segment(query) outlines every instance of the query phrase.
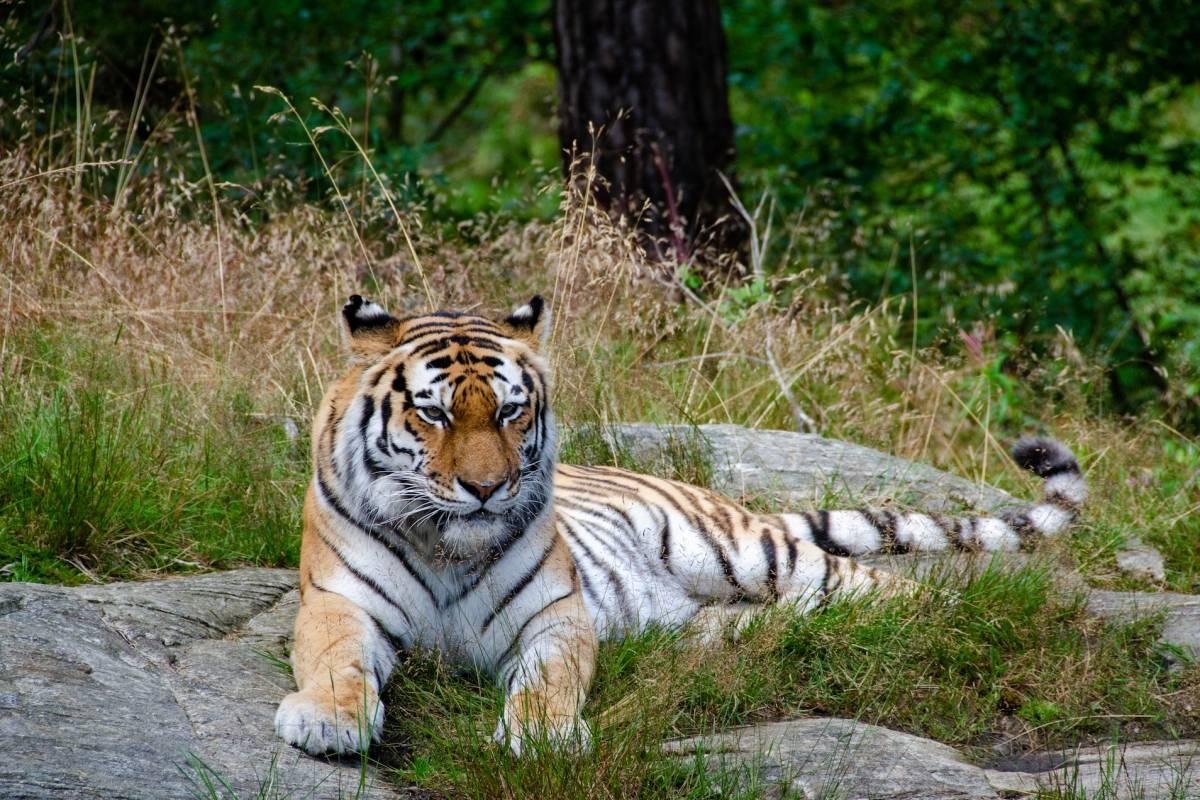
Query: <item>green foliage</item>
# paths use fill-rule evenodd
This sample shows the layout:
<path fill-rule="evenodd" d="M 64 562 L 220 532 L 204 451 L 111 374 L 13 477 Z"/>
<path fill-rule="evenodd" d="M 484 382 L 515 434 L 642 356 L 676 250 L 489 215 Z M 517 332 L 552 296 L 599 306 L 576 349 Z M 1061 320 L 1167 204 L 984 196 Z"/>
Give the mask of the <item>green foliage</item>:
<path fill-rule="evenodd" d="M 1193 42 L 1200 33 L 1200 9 L 1191 3 L 1166 0 L 1117 7 L 1105 2 L 1056 3 L 1045 0 L 943 4 L 924 0 L 826 5 L 777 0 L 726 5 L 734 115 L 744 130 L 739 142 L 741 165 L 779 195 L 784 207 L 832 210 L 805 265 L 840 274 L 859 297 L 918 291 L 922 308 L 921 340 L 929 341 L 936 319 L 995 318 L 1025 344 L 1037 344 L 1061 325 L 1071 330 L 1086 351 L 1103 354 L 1116 373 L 1112 384 L 1121 407 L 1132 408 L 1157 394 L 1139 330 L 1159 359 L 1177 368 L 1174 401 L 1190 408 L 1198 387 L 1200 216 L 1192 200 L 1200 191 L 1200 95 L 1191 80 L 1200 66 Z"/>
<path fill-rule="evenodd" d="M 1070 331 L 1084 352 L 1102 357 L 1117 410 L 1127 412 L 1161 398 L 1192 426 L 1200 416 L 1200 217 L 1194 198 L 1200 194 L 1200 58 L 1192 44 L 1200 35 L 1200 8 L 1183 0 L 1114 5 L 1099 0 L 938 3 L 926 0 L 816 4 L 791 0 L 723 3 L 732 111 L 738 126 L 739 170 L 748 193 L 767 190 L 778 196 L 780 216 L 799 220 L 780 271 L 810 268 L 837 277 L 854 297 L 874 299 L 895 294 L 919 297 L 918 341 L 929 344 L 946 321 L 992 319 L 1022 347 L 1044 352 L 1058 325 Z M 294 99 L 310 129 L 330 122 L 310 99 L 342 111 L 399 198 L 425 206 L 432 220 L 455 220 L 482 210 L 523 217 L 555 214 L 557 195 L 534 190 L 557 181 L 559 154 L 555 131 L 550 5 L 540 0 L 481 0 L 452 7 L 426 0 L 393 6 L 370 3 L 232 2 L 140 3 L 115 12 L 112 4 L 25 1 L 0 29 L 0 101 L 16 112 L 0 116 L 0 144 L 46 136 L 49 151 L 66 148 L 58 129 L 81 121 L 87 139 L 174 142 L 173 156 L 192 179 L 210 169 L 226 191 L 255 201 L 275 183 L 299 178 L 311 197 L 332 189 L 296 119 L 254 86 L 274 86 Z M 367 190 L 363 164 L 343 135 L 328 129 L 319 138 L 343 191 Z M 759 300 L 764 288 L 751 286 L 722 311 L 734 317 Z M 202 132 L 209 165 L 196 152 L 192 123 Z M 680 280 L 699 291 L 700 278 L 685 269 Z"/>
<path fill-rule="evenodd" d="M 693 727 L 724 726 L 801 710 L 856 718 L 909 730 L 944 741 L 968 744 L 1007 714 L 1037 714 L 1055 738 L 1104 729 L 1107 713 L 1142 715 L 1165 722 L 1154 688 L 1167 679 L 1157 664 L 1154 624 L 1102 625 L 1087 618 L 1079 601 L 1056 596 L 1047 571 L 991 568 L 953 592 L 950 583 L 940 583 L 922 602 L 846 603 L 810 616 L 764 617 L 745 632 L 730 655 L 736 667 L 715 658 L 695 671 L 680 709 Z"/>
<path fill-rule="evenodd" d="M 105 578 L 131 577 L 150 570 L 227 566 L 245 563 L 280 566 L 294 565 L 298 556 L 300 487 L 305 483 L 307 466 L 302 443 L 289 441 L 280 426 L 255 418 L 245 397 L 236 390 L 220 393 L 218 405 L 200 407 L 199 399 L 153 368 L 143 373 L 109 350 L 114 341 L 90 341 L 34 332 L 17 343 L 24 354 L 16 376 L 0 386 L 0 562 L 8 579 L 77 582 L 87 573 Z"/>
<path fill-rule="evenodd" d="M 469 214 L 485 209 L 530 210 L 514 203 L 559 166 L 552 126 L 553 75 L 546 63 L 551 34 L 547 5 L 529 0 L 485 0 L 462 7 L 424 0 L 394 6 L 361 0 L 334 4 L 285 0 L 249 4 L 223 0 L 177 3 L 154 0 L 119 11 L 110 3 L 45 4 L 28 0 L 1 29 L 0 100 L 24 112 L 0 118 L 0 142 L 12 142 L 29 134 L 47 136 L 76 110 L 68 100 L 78 88 L 97 109 L 133 116 L 139 142 L 155 136 L 161 145 L 175 130 L 179 153 L 193 177 L 204 168 L 195 150 L 184 95 L 190 88 L 211 168 L 228 190 L 253 197 L 278 178 L 305 179 L 318 195 L 330 190 L 320 165 L 295 120 L 272 116 L 281 110 L 276 99 L 253 88 L 270 85 L 295 98 L 311 129 L 329 122 L 308 98 L 344 112 L 375 163 L 409 199 L 435 202 L 443 215 Z M 98 136 L 123 136 L 124 123 L 93 114 Z M 326 137 L 336 163 L 354 151 L 348 142 Z M 356 183 L 364 170 L 351 159 L 346 183 Z M 551 198 L 531 210 L 543 215 L 556 209 Z"/>

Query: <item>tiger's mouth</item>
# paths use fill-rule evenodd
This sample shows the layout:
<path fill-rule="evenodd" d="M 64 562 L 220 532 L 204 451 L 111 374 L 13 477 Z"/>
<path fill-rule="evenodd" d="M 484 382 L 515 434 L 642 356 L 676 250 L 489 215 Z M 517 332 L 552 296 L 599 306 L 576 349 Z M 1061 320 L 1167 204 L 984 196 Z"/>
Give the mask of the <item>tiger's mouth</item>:
<path fill-rule="evenodd" d="M 491 511 L 481 507 L 473 511 L 457 515 L 457 519 L 468 522 L 490 522 L 500 517 L 504 516 L 504 512 Z"/>

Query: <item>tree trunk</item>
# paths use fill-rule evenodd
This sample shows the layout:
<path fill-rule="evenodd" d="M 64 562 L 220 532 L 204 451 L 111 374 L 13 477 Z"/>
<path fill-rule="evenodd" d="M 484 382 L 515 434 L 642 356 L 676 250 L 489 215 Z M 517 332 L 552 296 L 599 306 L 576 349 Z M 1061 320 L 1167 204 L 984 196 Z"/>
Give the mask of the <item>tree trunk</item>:
<path fill-rule="evenodd" d="M 566 173 L 571 171 L 573 157 L 591 153 L 602 184 L 592 187 L 598 200 L 613 213 L 632 215 L 655 245 L 667 245 L 682 260 L 689 259 L 696 244 L 713 244 L 724 249 L 738 248 L 747 234 L 719 174 L 732 168 L 735 155 L 734 134 L 728 106 L 725 77 L 725 43 L 717 0 L 555 0 L 555 35 L 559 81 L 560 135 Z"/>

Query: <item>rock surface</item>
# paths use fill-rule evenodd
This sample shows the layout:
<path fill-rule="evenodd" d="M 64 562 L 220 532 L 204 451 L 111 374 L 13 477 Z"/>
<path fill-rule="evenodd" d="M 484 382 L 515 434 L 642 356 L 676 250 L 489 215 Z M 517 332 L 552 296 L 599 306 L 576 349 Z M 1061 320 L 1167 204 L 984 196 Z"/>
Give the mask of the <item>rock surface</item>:
<path fill-rule="evenodd" d="M 1200 595 L 1192 595 L 1170 592 L 1127 592 L 1092 590 L 1088 597 L 1088 610 L 1098 616 L 1128 620 L 1133 617 L 1147 615 L 1164 614 L 1162 640 L 1181 649 L 1193 659 L 1200 659 Z"/>
<path fill-rule="evenodd" d="M 855 503 L 893 499 L 935 511 L 960 509 L 964 506 L 991 511 L 1022 504 L 1003 491 L 861 446 L 812 434 L 751 429 L 736 425 L 712 424 L 696 426 L 629 423 L 606 427 L 604 432 L 637 457 L 653 457 L 672 441 L 689 441 L 699 435 L 712 460 L 715 488 L 734 496 L 747 492 L 766 492 L 782 495 L 786 501 L 805 508 L 824 503 L 830 495 Z"/>
<path fill-rule="evenodd" d="M 291 687 L 291 677 L 276 659 L 284 658 L 297 603 L 295 571 L 250 569 L 150 582 L 75 588 L 0 583 L 0 754 L 0 798 L 190 798 L 207 795 L 206 782 L 216 786 L 218 796 L 256 797 L 263 786 L 271 787 L 266 797 L 338 798 L 342 797 L 387 798 L 395 795 L 371 784 L 374 778 L 354 764 L 338 764 L 307 757 L 275 739 L 272 722 L 276 704 Z M 360 776 L 367 778 L 368 786 L 358 794 Z"/>
<path fill-rule="evenodd" d="M 1165 581 L 1166 575 L 1164 558 L 1158 550 L 1143 543 L 1138 536 L 1128 536 L 1123 547 L 1115 555 L 1119 569 L 1127 575 L 1159 584 Z"/>
<path fill-rule="evenodd" d="M 776 797 L 789 792 L 788 797 L 889 800 L 971 800 L 1022 797 L 1053 789 L 1072 790 L 1071 796 L 1127 798 L 1146 800 L 1200 796 L 1200 741 L 1141 744 L 1039 755 L 1037 771 L 998 771 L 974 765 L 952 747 L 919 737 L 846 719 L 800 719 L 761 725 L 665 743 L 667 751 L 684 756 L 703 751 L 708 763 L 745 769 L 745 776 L 754 776 Z"/>

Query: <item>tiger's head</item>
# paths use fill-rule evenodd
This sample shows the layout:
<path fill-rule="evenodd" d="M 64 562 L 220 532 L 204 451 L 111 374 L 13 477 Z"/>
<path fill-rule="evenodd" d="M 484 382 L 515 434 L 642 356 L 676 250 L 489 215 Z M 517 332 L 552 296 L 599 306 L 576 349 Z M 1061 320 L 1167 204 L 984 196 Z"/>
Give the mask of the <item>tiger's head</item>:
<path fill-rule="evenodd" d="M 455 561 L 475 557 L 525 529 L 542 513 L 548 513 L 555 454 L 554 422 L 548 404 L 548 366 L 540 353 L 548 316 L 540 296 L 499 321 L 460 312 L 438 312 L 399 320 L 378 305 L 355 294 L 343 308 L 344 329 L 356 364 L 327 397 L 313 443 L 320 491 L 340 498 L 352 517 L 402 537 L 440 559 Z"/>

